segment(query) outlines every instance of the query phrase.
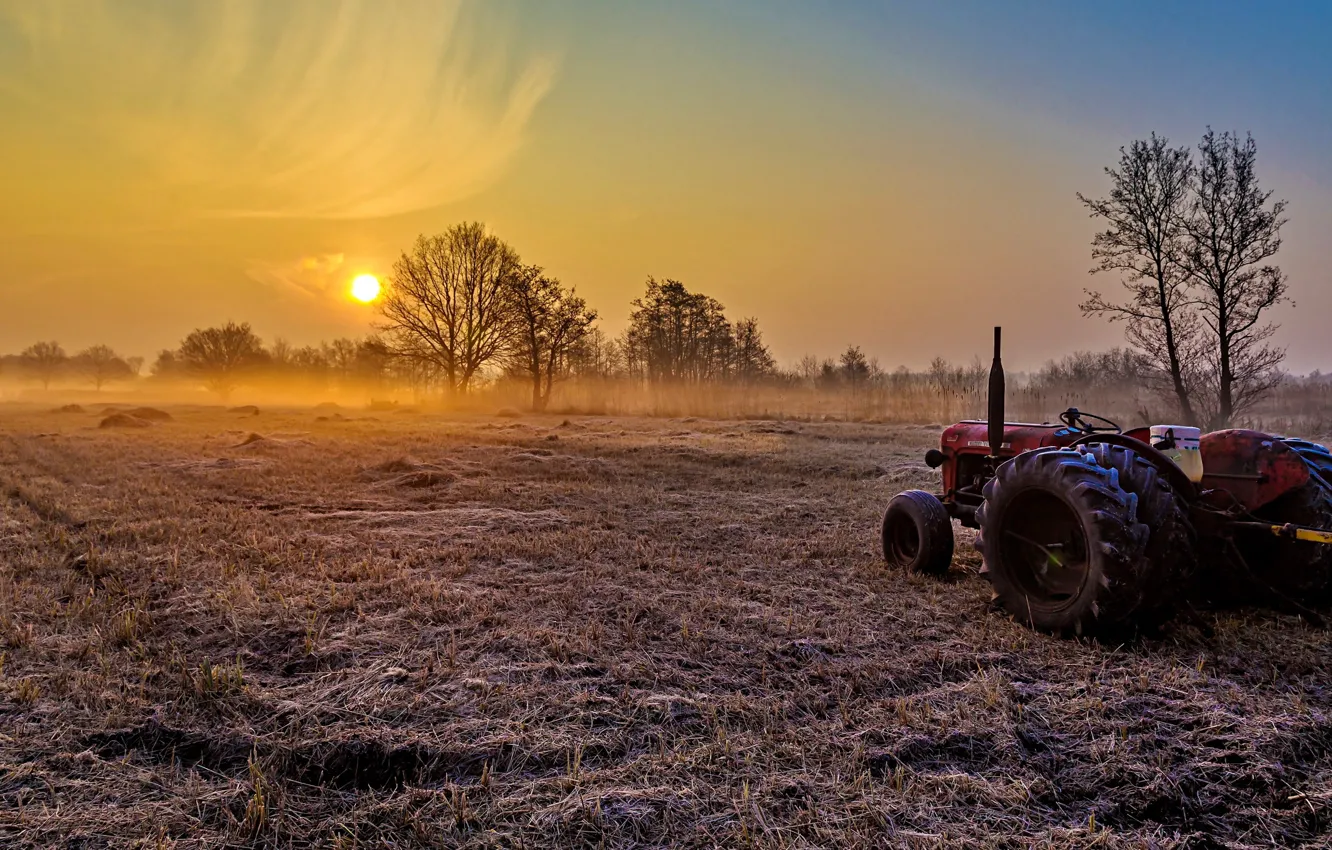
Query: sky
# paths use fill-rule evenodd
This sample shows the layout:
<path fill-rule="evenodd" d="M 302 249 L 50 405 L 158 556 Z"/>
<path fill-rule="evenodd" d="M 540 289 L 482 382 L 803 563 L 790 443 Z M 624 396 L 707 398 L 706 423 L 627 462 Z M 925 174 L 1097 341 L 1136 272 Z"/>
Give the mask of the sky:
<path fill-rule="evenodd" d="M 1154 132 L 1191 145 L 1210 127 L 1255 135 L 1262 184 L 1290 202 L 1281 262 L 1296 303 L 1274 313 L 1292 370 L 1332 369 L 1325 328 L 1332 305 L 1327 239 L 1332 230 L 1332 6 L 1326 3 L 796 2 L 789 0 L 530 0 L 347 2 L 340 0 L 0 0 L 0 353 L 55 338 L 71 352 L 98 342 L 150 359 L 198 326 L 247 320 L 262 337 L 302 344 L 368 333 L 379 317 L 346 294 L 357 273 L 384 275 L 417 236 L 476 219 L 587 298 L 616 335 L 649 276 L 677 279 L 720 300 L 733 318 L 755 315 L 780 363 L 859 346 L 887 368 L 986 355 L 991 325 L 1005 326 L 1006 363 L 1027 369 L 1070 352 L 1122 345 L 1122 328 L 1079 314 L 1084 287 L 1116 288 L 1114 278 L 1088 275 L 1094 230 L 1075 194 L 1103 195 L 1119 147 Z"/>

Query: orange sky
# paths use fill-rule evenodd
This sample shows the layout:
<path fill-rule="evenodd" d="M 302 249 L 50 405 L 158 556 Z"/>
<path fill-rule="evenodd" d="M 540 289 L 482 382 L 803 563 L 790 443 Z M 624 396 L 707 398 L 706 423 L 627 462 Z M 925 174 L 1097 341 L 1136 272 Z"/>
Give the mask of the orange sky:
<path fill-rule="evenodd" d="M 720 299 L 733 317 L 756 315 L 781 362 L 860 345 L 888 367 L 984 354 L 991 324 L 1008 326 L 1009 360 L 1020 369 L 1075 349 L 1118 345 L 1118 330 L 1077 314 L 1093 230 L 1073 195 L 1105 190 L 1100 173 L 1121 144 L 1155 129 L 1187 144 L 1210 122 L 1256 133 L 1264 182 L 1292 201 L 1284 264 L 1301 308 L 1281 313 L 1292 368 L 1328 370 L 1322 327 L 1332 300 L 1320 244 L 1332 221 L 1328 172 L 1308 155 L 1328 122 L 1289 127 L 1263 109 L 1258 91 L 1250 108 L 1183 78 L 1174 78 L 1184 109 L 1135 99 L 1133 83 L 1079 66 L 1072 79 L 1033 85 L 1015 55 L 1057 72 L 1070 58 L 971 34 L 998 58 L 992 74 L 931 45 L 955 46 L 963 36 L 916 7 L 850 3 L 825 16 L 788 3 L 566 3 L 122 2 L 0 2 L 0 352 L 55 337 L 71 351 L 99 341 L 150 358 L 195 327 L 233 319 L 299 344 L 367 332 L 374 313 L 346 297 L 347 284 L 359 272 L 383 273 L 416 235 L 477 218 L 585 295 L 616 334 L 648 275 L 677 278 Z"/>

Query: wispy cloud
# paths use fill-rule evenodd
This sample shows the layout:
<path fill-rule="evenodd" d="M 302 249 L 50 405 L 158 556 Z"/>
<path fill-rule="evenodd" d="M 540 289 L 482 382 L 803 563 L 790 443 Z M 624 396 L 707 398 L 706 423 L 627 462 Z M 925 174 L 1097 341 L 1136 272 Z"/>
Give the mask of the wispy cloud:
<path fill-rule="evenodd" d="M 522 144 L 530 117 L 555 80 L 558 62 L 550 55 L 518 55 L 481 7 L 453 0 L 384 3 L 349 0 L 201 0 L 190 4 L 133 0 L 0 0 L 0 101 L 15 97 L 36 113 L 131 158 L 146 190 L 173 191 L 195 212 L 219 215 L 349 219 L 394 215 L 455 201 L 478 191 L 500 177 Z"/>
<path fill-rule="evenodd" d="M 255 260 L 247 264 L 246 272 L 252 279 L 272 287 L 280 293 L 306 299 L 325 301 L 345 288 L 349 284 L 347 259 L 343 253 L 308 255 L 295 260 L 278 262 Z"/>

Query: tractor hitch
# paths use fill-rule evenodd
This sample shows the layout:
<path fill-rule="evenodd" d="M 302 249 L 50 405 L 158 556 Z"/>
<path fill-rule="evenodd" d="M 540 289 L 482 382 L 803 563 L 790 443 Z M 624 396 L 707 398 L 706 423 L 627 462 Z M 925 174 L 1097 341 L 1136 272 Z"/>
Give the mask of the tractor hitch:
<path fill-rule="evenodd" d="M 1268 532 L 1280 538 L 1325 544 L 1332 544 L 1332 531 L 1318 529 L 1301 526 L 1291 523 L 1278 524 L 1250 521 L 1236 521 L 1229 523 L 1229 527 L 1237 529 Z"/>

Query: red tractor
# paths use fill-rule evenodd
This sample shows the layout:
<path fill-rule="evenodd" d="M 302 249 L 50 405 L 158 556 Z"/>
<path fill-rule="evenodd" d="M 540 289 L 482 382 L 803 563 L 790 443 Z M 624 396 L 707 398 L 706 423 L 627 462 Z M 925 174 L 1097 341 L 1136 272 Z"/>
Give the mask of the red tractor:
<path fill-rule="evenodd" d="M 952 519 L 980 531 L 976 543 L 997 604 L 1023 623 L 1048 631 L 1077 634 L 1147 627 L 1164 622 L 1185 597 L 1264 602 L 1319 621 L 1312 609 L 1332 597 L 1332 545 L 1332 509 L 1332 455 L 1322 445 L 1238 428 L 1208 433 L 1176 426 L 1140 427 L 1125 431 L 1112 421 L 1069 408 L 1056 424 L 1004 423 L 1004 376 L 1000 356 L 1000 329 L 996 328 L 994 359 L 990 376 L 988 421 L 962 421 L 944 430 L 939 448 L 926 452 L 925 463 L 942 471 L 942 495 L 914 489 L 897 495 L 889 504 L 882 523 L 882 549 L 889 564 L 914 572 L 937 575 L 947 572 L 954 552 Z"/>

